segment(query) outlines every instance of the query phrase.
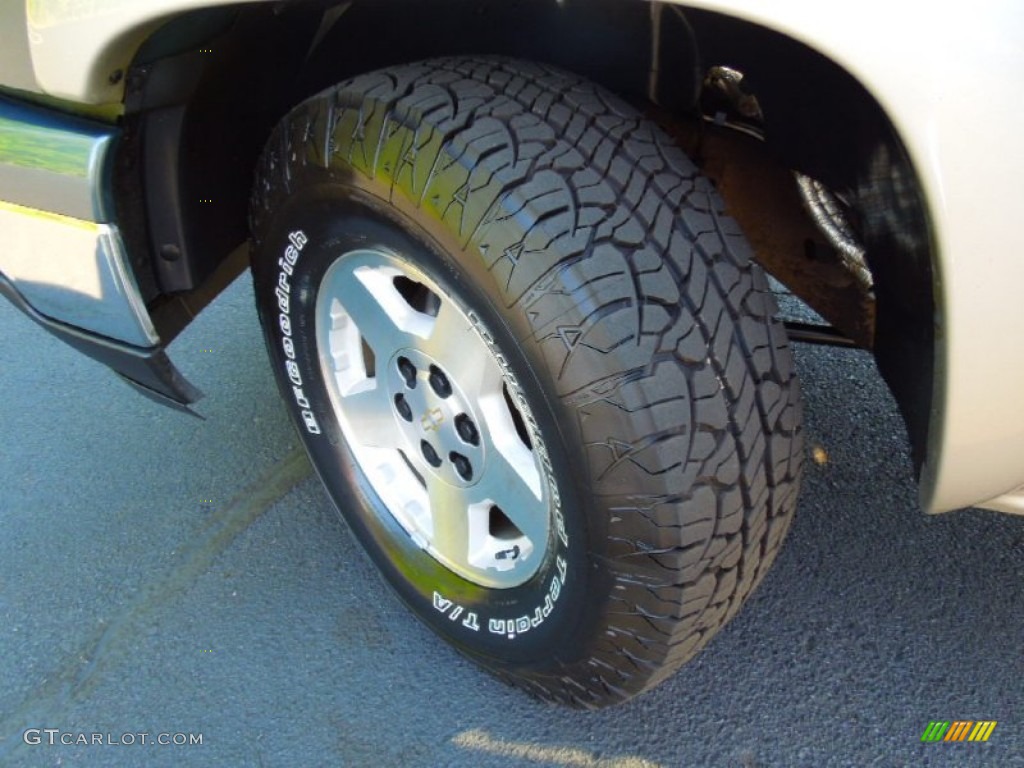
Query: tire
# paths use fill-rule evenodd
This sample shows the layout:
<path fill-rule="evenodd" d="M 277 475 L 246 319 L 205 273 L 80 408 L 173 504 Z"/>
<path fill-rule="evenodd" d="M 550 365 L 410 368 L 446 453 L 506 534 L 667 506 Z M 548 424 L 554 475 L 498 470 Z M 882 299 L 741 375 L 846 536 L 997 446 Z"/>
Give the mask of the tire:
<path fill-rule="evenodd" d="M 504 679 L 546 699 L 588 708 L 620 702 L 658 683 L 698 651 L 733 616 L 772 563 L 793 515 L 802 461 L 801 404 L 788 342 L 765 278 L 709 182 L 661 132 L 620 100 L 576 76 L 535 64 L 496 58 L 451 58 L 400 66 L 354 78 L 299 105 L 278 126 L 261 158 L 251 209 L 254 278 L 259 312 L 275 374 L 309 455 L 338 509 L 383 574 L 416 615 L 456 648 Z"/>

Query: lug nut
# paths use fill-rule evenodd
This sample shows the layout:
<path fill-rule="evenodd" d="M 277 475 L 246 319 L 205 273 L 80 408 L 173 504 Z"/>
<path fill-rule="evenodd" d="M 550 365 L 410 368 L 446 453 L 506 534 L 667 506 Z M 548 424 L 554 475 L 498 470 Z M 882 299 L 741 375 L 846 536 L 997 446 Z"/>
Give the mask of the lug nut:
<path fill-rule="evenodd" d="M 442 461 L 436 451 L 430 443 L 425 440 L 421 440 L 421 450 L 425 460 L 433 467 L 436 468 L 441 465 Z"/>
<path fill-rule="evenodd" d="M 471 418 L 466 413 L 462 413 L 455 417 L 455 425 L 457 433 L 464 442 L 474 446 L 478 446 L 480 441 L 479 433 Z"/>
<path fill-rule="evenodd" d="M 397 411 L 402 418 L 408 422 L 412 422 L 412 412 L 411 408 L 403 394 L 400 393 L 395 395 L 394 400 L 394 404 Z"/>
<path fill-rule="evenodd" d="M 467 457 L 457 452 L 450 452 L 449 458 L 461 478 L 467 482 L 471 480 L 473 475 L 472 467 Z"/>
<path fill-rule="evenodd" d="M 399 371 L 404 380 L 407 387 L 414 390 L 416 384 L 417 370 L 414 364 L 404 356 L 397 359 L 397 366 Z"/>
<path fill-rule="evenodd" d="M 437 395 L 442 398 L 448 398 L 452 393 L 451 385 L 444 373 L 436 365 L 431 365 L 429 371 L 429 376 L 428 380 L 432 388 Z"/>

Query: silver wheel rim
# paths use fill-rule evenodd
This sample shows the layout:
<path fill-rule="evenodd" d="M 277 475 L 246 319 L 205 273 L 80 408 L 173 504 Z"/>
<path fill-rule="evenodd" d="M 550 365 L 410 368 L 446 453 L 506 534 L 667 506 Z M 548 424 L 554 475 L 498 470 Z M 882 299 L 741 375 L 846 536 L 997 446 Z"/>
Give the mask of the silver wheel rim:
<path fill-rule="evenodd" d="M 345 253 L 328 269 L 320 286 L 316 304 L 316 338 L 321 369 L 338 422 L 355 459 L 388 513 L 417 546 L 460 577 L 489 588 L 517 587 L 535 574 L 547 551 L 551 530 L 550 487 L 538 450 L 536 423 L 490 334 L 420 269 L 395 255 L 371 249 Z"/>

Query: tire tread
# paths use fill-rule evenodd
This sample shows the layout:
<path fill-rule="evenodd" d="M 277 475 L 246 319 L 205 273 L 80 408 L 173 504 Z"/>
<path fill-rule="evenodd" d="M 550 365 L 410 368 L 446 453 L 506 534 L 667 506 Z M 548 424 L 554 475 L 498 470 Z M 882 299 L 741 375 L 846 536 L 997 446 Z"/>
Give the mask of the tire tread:
<path fill-rule="evenodd" d="M 801 402 L 789 344 L 768 284 L 742 235 L 712 186 L 658 128 L 618 98 L 574 75 L 538 64 L 488 57 L 436 59 L 357 77 L 306 101 L 282 124 L 262 160 L 250 214 L 254 240 L 304 165 L 334 166 L 340 146 L 351 147 L 342 160 L 369 176 L 390 179 L 390 190 L 434 211 L 492 273 L 509 309 L 528 317 L 534 339 L 543 349 L 564 407 L 575 414 L 597 503 L 609 521 L 605 565 L 613 577 L 604 613 L 605 629 L 579 661 L 557 669 L 495 673 L 545 699 L 594 708 L 653 687 L 693 655 L 735 614 L 774 560 L 795 508 L 802 459 Z M 361 134 L 377 135 L 375 152 L 362 153 Z"/>

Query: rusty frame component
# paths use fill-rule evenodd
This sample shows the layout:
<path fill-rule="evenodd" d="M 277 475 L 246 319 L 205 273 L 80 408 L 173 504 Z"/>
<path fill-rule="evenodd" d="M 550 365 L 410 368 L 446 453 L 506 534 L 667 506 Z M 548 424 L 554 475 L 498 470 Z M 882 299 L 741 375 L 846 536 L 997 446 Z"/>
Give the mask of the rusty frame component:
<path fill-rule="evenodd" d="M 738 222 L 752 246 L 759 264 L 857 346 L 868 349 L 873 347 L 875 327 L 875 296 L 844 265 L 841 257 L 820 231 L 803 205 L 792 171 L 778 164 L 762 140 L 733 129 L 704 122 L 671 122 L 667 127 L 675 139 L 713 182 L 725 201 L 729 214 Z M 659 122 L 666 126 L 665 115 L 657 115 Z"/>

